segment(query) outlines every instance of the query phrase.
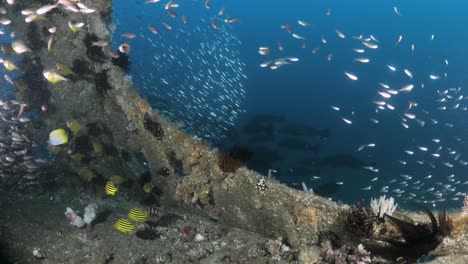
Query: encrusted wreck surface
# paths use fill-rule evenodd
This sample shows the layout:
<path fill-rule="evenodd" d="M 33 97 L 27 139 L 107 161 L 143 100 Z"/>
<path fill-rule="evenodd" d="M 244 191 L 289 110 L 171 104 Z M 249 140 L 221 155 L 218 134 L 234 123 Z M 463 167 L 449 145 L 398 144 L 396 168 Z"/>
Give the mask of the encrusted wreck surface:
<path fill-rule="evenodd" d="M 110 33 L 107 23 L 112 1 L 89 1 L 101 14 L 87 15 L 58 11 L 48 14 L 48 19 L 25 25 L 21 17 L 11 18 L 17 37 L 30 44 L 42 43 L 32 54 L 24 59 L 36 73 L 37 83 L 42 83 L 41 89 L 51 96 L 35 98 L 31 82 L 24 92 L 17 91 L 16 97 L 37 108 L 45 104 L 55 110 L 44 113 L 43 123 L 38 130 L 37 139 L 43 139 L 53 129 L 66 126 L 66 122 L 72 118 L 78 120 L 84 126 L 82 134 L 76 134 L 72 140 L 77 144 L 79 136 L 88 137 L 88 141 L 98 140 L 109 150 L 99 155 L 92 154 L 84 147 L 74 150 L 82 156 L 68 155 L 66 150 L 58 150 L 56 164 L 53 169 L 64 189 L 53 194 L 44 193 L 32 203 L 9 200 L 2 205 L 11 217 L 24 217 L 30 231 L 38 229 L 46 240 L 48 256 L 43 263 L 90 263 L 94 261 L 108 263 L 106 259 L 113 253 L 113 263 L 143 263 L 144 255 L 153 263 L 208 262 L 205 258 L 209 254 L 211 262 L 264 263 L 274 260 L 289 263 L 299 261 L 299 251 L 312 247 L 324 247 L 325 240 L 338 240 L 329 238 L 338 235 L 341 245 L 349 244 L 355 247 L 360 243 L 348 233 L 338 219 L 342 210 L 347 207 L 317 196 L 289 188 L 267 177 L 264 188 L 260 189 L 256 187 L 262 176 L 243 167 L 232 173 L 226 173 L 220 169 L 217 150 L 180 131 L 179 125 L 158 114 L 137 92 L 120 68 L 112 63 L 107 56 L 85 44 L 94 39 L 109 39 Z M 159 191 L 157 195 L 157 206 L 176 213 L 179 219 L 159 230 L 159 236 L 174 237 L 170 245 L 176 247 L 196 238 L 180 237 L 181 232 L 188 235 L 205 234 L 200 229 L 219 225 L 220 230 L 229 229 L 229 238 L 223 230 L 207 241 L 218 241 L 224 251 L 217 251 L 216 247 L 205 251 L 192 245 L 183 257 L 170 256 L 177 251 L 163 246 L 165 240 L 157 240 L 163 252 L 156 253 L 150 250 L 156 242 L 140 240 L 133 236 L 126 241 L 129 250 L 138 250 L 140 242 L 144 245 L 139 252 L 118 252 L 127 245 L 121 241 L 125 235 L 112 228 L 113 223 L 127 212 L 143 195 L 141 190 L 131 186 L 120 192 L 121 198 L 101 199 L 97 206 L 110 211 L 108 217 L 94 227 L 98 238 L 88 238 L 77 229 L 71 231 L 62 214 L 66 206 L 84 207 L 93 197 L 86 185 L 73 191 L 71 186 L 82 184 L 78 171 L 84 165 L 83 158 L 89 161 L 86 165 L 105 180 L 116 174 L 135 182 L 145 169 L 137 159 L 138 153 L 142 153 L 148 162 L 152 175 L 152 181 Z M 444 240 L 431 254 L 430 263 L 468 263 L 468 242 L 465 218 L 459 231 Z M 29 254 L 31 247 L 21 249 L 21 240 L 28 237 L 14 233 L 25 229 L 3 214 L 2 238 L 12 238 L 15 244 L 4 246 L 20 255 Z M 55 68 L 56 63 L 68 64 L 76 73 L 76 80 L 53 85 L 43 82 L 42 69 Z M 46 37 L 40 32 L 55 24 L 58 32 L 53 52 L 47 52 Z M 67 23 L 71 20 L 83 21 L 87 26 L 77 33 L 69 31 Z M 80 247 L 88 256 L 78 256 L 72 243 L 79 243 Z M 193 228 L 199 223 L 198 229 L 193 233 L 185 229 L 184 225 Z M 222 247 L 223 239 L 230 240 L 231 245 Z M 71 254 L 58 256 L 59 252 L 67 251 Z M 251 256 L 243 259 L 233 254 Z M 30 214 L 20 210 L 39 211 Z M 128 254 L 134 254 L 128 259 L 121 259 Z M 253 238 L 250 244 L 246 241 L 248 237 Z M 50 222 L 43 220 L 49 214 Z M 40 238 L 33 242 L 40 245 Z M 24 259 L 32 260 L 32 254 Z M 15 207 L 21 212 L 13 213 Z M 237 247 L 243 250 L 230 251 Z M 58 233 L 51 235 L 44 231 Z M 92 187 L 98 189 L 103 184 Z M 74 234 L 72 239 L 66 234 Z M 62 240 L 61 246 L 55 243 Z M 292 252 L 290 256 L 284 252 Z"/>

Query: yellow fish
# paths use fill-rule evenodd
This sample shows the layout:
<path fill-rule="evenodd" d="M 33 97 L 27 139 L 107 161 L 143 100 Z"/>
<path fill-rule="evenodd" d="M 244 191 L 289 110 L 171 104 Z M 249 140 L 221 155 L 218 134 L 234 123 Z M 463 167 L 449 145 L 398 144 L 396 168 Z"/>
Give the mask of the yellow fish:
<path fill-rule="evenodd" d="M 64 129 L 57 129 L 50 132 L 49 137 L 49 144 L 53 146 L 55 146 L 67 143 L 68 141 L 68 136 Z"/>
<path fill-rule="evenodd" d="M 128 220 L 124 218 L 120 218 L 115 222 L 114 227 L 118 230 L 124 233 L 128 233 L 133 231 L 135 228 L 135 226 Z"/>
<path fill-rule="evenodd" d="M 66 76 L 70 75 L 74 75 L 74 72 L 66 65 L 59 63 L 56 64 L 56 68 L 62 75 Z"/>
<path fill-rule="evenodd" d="M 109 178 L 110 182 L 111 180 L 113 184 L 116 185 L 116 186 L 121 184 L 125 182 L 127 180 L 121 176 L 115 175 L 112 176 Z"/>
<path fill-rule="evenodd" d="M 80 153 L 74 153 L 69 156 L 74 160 L 79 161 L 83 159 L 84 155 Z"/>
<path fill-rule="evenodd" d="M 13 54 L 14 52 L 11 46 L 12 45 L 2 44 L 0 46 L 0 50 L 2 51 L 4 56 L 9 56 Z"/>
<path fill-rule="evenodd" d="M 138 222 L 142 222 L 148 220 L 148 215 L 146 211 L 140 208 L 134 208 L 129 211 L 128 216 L 131 219 Z"/>
<path fill-rule="evenodd" d="M 92 142 L 93 149 L 95 153 L 101 153 L 103 151 L 103 147 L 102 144 L 94 142 Z"/>
<path fill-rule="evenodd" d="M 30 49 L 22 42 L 18 40 L 11 42 L 12 49 L 18 54 L 21 54 L 27 52 L 31 52 L 31 49 Z"/>
<path fill-rule="evenodd" d="M 81 167 L 78 173 L 81 178 L 86 182 L 90 182 L 92 179 L 96 177 L 96 174 L 88 168 L 86 167 Z"/>
<path fill-rule="evenodd" d="M 48 40 L 47 44 L 47 48 L 48 52 L 51 52 L 54 46 L 54 35 L 51 35 Z"/>
<path fill-rule="evenodd" d="M 18 69 L 14 63 L 9 60 L 4 60 L 4 62 L 3 63 L 5 68 L 9 71 L 16 70 Z"/>
<path fill-rule="evenodd" d="M 111 196 L 115 196 L 116 192 L 117 194 L 118 189 L 113 182 L 109 180 L 106 184 L 105 187 L 106 194 Z"/>
<path fill-rule="evenodd" d="M 83 22 L 73 23 L 70 21 L 68 22 L 69 28 L 73 31 L 71 32 L 76 32 L 80 30 L 80 28 L 84 26 L 84 23 Z"/>
<path fill-rule="evenodd" d="M 150 193 L 152 190 L 153 186 L 151 182 L 146 182 L 145 184 L 144 182 L 143 189 L 145 193 Z"/>
<path fill-rule="evenodd" d="M 37 14 L 30 14 L 32 15 L 28 15 L 25 19 L 25 22 L 29 23 L 34 22 L 45 19 L 45 17 L 41 15 Z"/>
<path fill-rule="evenodd" d="M 68 79 L 64 77 L 54 70 L 46 70 L 48 71 L 44 71 L 43 74 L 46 80 L 47 79 L 50 83 L 55 84 L 58 82 L 63 81 L 68 81 Z"/>
<path fill-rule="evenodd" d="M 80 131 L 81 127 L 80 123 L 77 120 L 73 119 L 69 121 L 67 121 L 67 125 L 70 130 L 75 134 Z"/>

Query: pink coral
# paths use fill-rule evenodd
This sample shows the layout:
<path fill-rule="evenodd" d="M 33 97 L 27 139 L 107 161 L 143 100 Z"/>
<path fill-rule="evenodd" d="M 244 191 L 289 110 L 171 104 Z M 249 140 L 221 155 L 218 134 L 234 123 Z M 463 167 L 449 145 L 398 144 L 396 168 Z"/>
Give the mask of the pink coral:
<path fill-rule="evenodd" d="M 70 211 L 67 210 L 67 212 L 65 214 L 67 220 L 71 221 L 71 222 L 75 220 L 77 216 L 77 214 L 73 211 L 72 210 Z"/>

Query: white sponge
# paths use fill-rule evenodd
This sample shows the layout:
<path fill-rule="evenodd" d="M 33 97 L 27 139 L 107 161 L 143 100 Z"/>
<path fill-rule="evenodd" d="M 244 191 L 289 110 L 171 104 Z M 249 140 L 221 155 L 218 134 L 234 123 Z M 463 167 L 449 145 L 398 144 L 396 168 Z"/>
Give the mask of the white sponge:
<path fill-rule="evenodd" d="M 75 211 L 74 211 L 69 207 L 67 207 L 66 210 L 65 215 L 68 220 L 69 220 L 71 225 L 81 228 L 82 227 L 86 224 L 85 223 L 81 217 L 77 215 Z"/>
<path fill-rule="evenodd" d="M 96 214 L 97 206 L 95 203 L 91 203 L 83 210 L 85 210 L 83 218 L 84 218 L 84 222 L 88 225 L 90 225 L 92 221 L 96 218 Z"/>

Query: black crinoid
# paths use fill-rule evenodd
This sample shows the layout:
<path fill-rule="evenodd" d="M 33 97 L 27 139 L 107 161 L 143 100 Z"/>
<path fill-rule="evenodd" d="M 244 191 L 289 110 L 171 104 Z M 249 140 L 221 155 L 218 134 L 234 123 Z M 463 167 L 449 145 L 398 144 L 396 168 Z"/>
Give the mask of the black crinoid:
<path fill-rule="evenodd" d="M 452 221 L 449 216 L 447 216 L 445 208 L 438 217 L 439 222 L 434 215 L 426 206 L 419 204 L 415 204 L 416 207 L 426 213 L 430 219 L 430 223 L 412 223 L 389 215 L 385 215 L 398 230 L 401 236 L 400 238 L 381 238 L 381 240 L 386 242 L 393 246 L 392 252 L 394 256 L 403 257 L 411 261 L 413 261 L 426 254 L 437 247 L 441 242 L 443 238 L 451 234 L 453 226 Z"/>
<path fill-rule="evenodd" d="M 97 62 L 101 63 L 105 62 L 110 59 L 108 58 L 103 51 L 102 47 L 97 46 L 92 44 L 100 40 L 97 36 L 98 35 L 94 34 L 87 33 L 84 39 L 84 43 L 86 48 L 86 53 L 88 57 L 89 58 L 94 61 Z"/>
<path fill-rule="evenodd" d="M 374 225 L 377 219 L 371 210 L 365 208 L 358 202 L 356 205 L 347 210 L 342 212 L 340 218 L 343 223 L 345 228 L 349 233 L 358 238 L 369 238 L 373 235 Z"/>
<path fill-rule="evenodd" d="M 24 73 L 16 81 L 16 86 L 17 88 L 16 92 L 18 97 L 19 97 L 28 105 L 28 109 L 39 109 L 43 105 L 48 104 L 50 96 L 50 91 L 46 88 L 48 88 L 48 82 L 44 79 L 43 74 L 44 69 L 41 60 L 37 57 L 25 57 L 21 63 L 20 67 Z"/>
<path fill-rule="evenodd" d="M 121 68 L 124 72 L 129 73 L 130 69 L 131 62 L 128 55 L 119 51 L 118 52 L 118 57 L 114 58 L 111 59 L 111 62 L 115 65 Z"/>
<path fill-rule="evenodd" d="M 95 76 L 94 80 L 96 89 L 101 98 L 108 95 L 108 91 L 112 89 L 112 87 L 109 82 L 108 70 L 103 70 L 98 73 Z"/>
<path fill-rule="evenodd" d="M 240 146 L 233 146 L 227 150 L 220 153 L 218 157 L 218 164 L 220 168 L 223 172 L 235 172 L 239 168 L 244 165 L 252 158 L 253 154 L 248 148 Z"/>

